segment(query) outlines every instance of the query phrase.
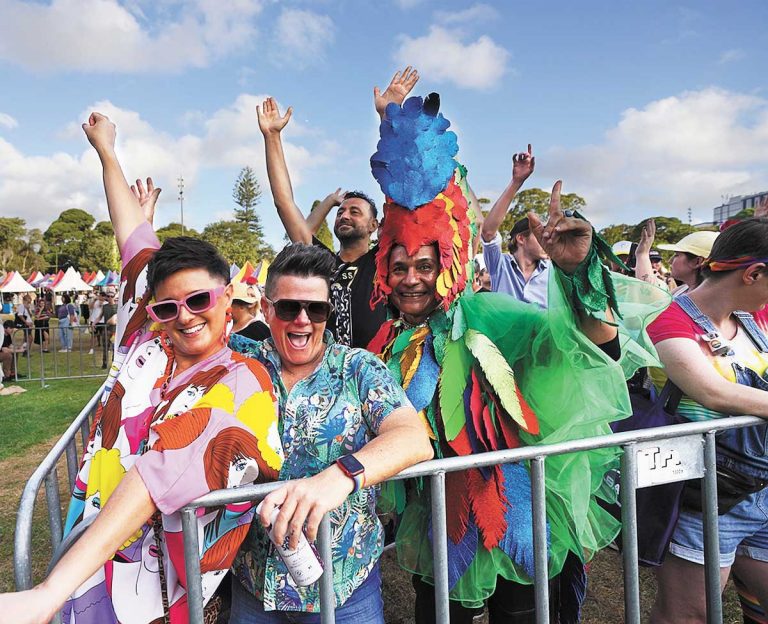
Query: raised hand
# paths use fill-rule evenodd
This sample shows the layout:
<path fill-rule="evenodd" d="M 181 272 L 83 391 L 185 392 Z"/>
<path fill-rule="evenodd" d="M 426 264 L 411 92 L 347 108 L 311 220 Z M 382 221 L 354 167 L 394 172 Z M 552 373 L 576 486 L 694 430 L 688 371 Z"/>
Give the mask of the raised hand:
<path fill-rule="evenodd" d="M 162 190 L 161 188 L 155 188 L 151 177 L 146 178 L 146 189 L 140 178 L 136 180 L 136 184 L 130 186 L 131 191 L 139 203 L 146 219 L 151 224 L 153 224 L 156 203 Z"/>
<path fill-rule="evenodd" d="M 521 184 L 534 172 L 535 166 L 535 158 L 532 154 L 532 148 L 531 144 L 528 144 L 527 152 L 513 155 L 513 181 Z"/>
<path fill-rule="evenodd" d="M 640 240 L 637 247 L 635 255 L 645 254 L 649 254 L 655 240 L 656 228 L 654 219 L 648 219 L 645 223 L 642 230 Z"/>
<path fill-rule="evenodd" d="M 324 205 L 326 203 L 332 206 L 338 206 L 342 203 L 347 192 L 339 187 L 333 192 L 328 195 L 323 201 Z"/>
<path fill-rule="evenodd" d="M 381 93 L 378 87 L 374 87 L 374 101 L 376 110 L 381 118 L 384 118 L 387 105 L 393 103 L 400 105 L 411 91 L 419 79 L 418 72 L 409 65 L 402 71 L 397 71 L 385 91 Z"/>
<path fill-rule="evenodd" d="M 280 116 L 279 110 L 277 104 L 274 99 L 270 97 L 265 100 L 261 107 L 257 106 L 257 114 L 259 126 L 262 133 L 265 136 L 272 134 L 279 134 L 290 120 L 292 113 L 292 107 L 289 106 L 284 116 Z"/>
<path fill-rule="evenodd" d="M 586 258 L 591 246 L 592 238 L 592 227 L 589 222 L 572 216 L 566 216 L 560 205 L 560 199 L 562 182 L 558 180 L 555 184 L 551 194 L 548 220 L 545 225 L 533 211 L 528 213 L 531 230 L 552 261 L 566 273 L 573 273 L 581 262 Z"/>
<path fill-rule="evenodd" d="M 96 112 L 92 112 L 87 122 L 81 125 L 84 131 L 88 140 L 98 153 L 103 153 L 113 151 L 114 149 L 116 134 L 116 126 L 106 116 Z"/>

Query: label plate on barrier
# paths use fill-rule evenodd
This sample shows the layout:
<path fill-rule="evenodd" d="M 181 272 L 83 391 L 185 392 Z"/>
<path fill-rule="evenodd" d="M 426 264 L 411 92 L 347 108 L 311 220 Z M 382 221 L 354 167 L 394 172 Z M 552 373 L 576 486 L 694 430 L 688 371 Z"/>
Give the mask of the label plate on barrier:
<path fill-rule="evenodd" d="M 637 487 L 640 488 L 667 483 L 704 477 L 703 439 L 701 435 L 690 435 L 656 441 L 637 449 Z"/>

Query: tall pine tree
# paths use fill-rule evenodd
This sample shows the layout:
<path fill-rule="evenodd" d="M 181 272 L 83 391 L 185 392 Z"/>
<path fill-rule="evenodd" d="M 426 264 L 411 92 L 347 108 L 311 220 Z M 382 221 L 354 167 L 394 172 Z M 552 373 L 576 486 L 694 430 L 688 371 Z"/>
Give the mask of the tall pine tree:
<path fill-rule="evenodd" d="M 233 199 L 240 208 L 235 208 L 235 220 L 247 225 L 249 231 L 255 234 L 261 239 L 263 236 L 263 229 L 259 217 L 256 212 L 256 207 L 260 200 L 262 192 L 258 181 L 252 168 L 246 166 L 241 171 L 236 181 L 233 191 Z"/>

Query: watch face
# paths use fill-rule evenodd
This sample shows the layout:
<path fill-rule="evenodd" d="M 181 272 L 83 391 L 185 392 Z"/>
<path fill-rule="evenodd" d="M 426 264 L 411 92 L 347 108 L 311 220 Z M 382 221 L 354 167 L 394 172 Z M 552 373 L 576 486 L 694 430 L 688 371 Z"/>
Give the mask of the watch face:
<path fill-rule="evenodd" d="M 337 461 L 340 465 L 341 464 L 349 476 L 355 476 L 364 473 L 364 467 L 352 454 L 341 456 Z"/>

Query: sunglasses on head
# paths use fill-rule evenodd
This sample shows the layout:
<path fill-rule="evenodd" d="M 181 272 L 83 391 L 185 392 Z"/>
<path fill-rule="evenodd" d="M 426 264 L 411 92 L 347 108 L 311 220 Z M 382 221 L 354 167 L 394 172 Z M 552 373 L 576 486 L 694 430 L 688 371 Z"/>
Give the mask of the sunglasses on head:
<path fill-rule="evenodd" d="M 167 299 L 147 306 L 147 312 L 152 319 L 157 322 L 163 323 L 175 320 L 180 314 L 181 306 L 184 306 L 191 314 L 199 314 L 208 311 L 216 305 L 218 297 L 222 295 L 226 287 L 220 286 L 218 287 L 195 291 L 180 300 Z"/>
<path fill-rule="evenodd" d="M 294 321 L 300 314 L 302 310 L 305 310 L 310 321 L 314 323 L 321 323 L 327 321 L 332 310 L 331 304 L 326 301 L 311 301 L 287 299 L 282 299 L 274 301 L 267 298 L 266 300 L 273 306 L 276 316 L 283 321 Z"/>

